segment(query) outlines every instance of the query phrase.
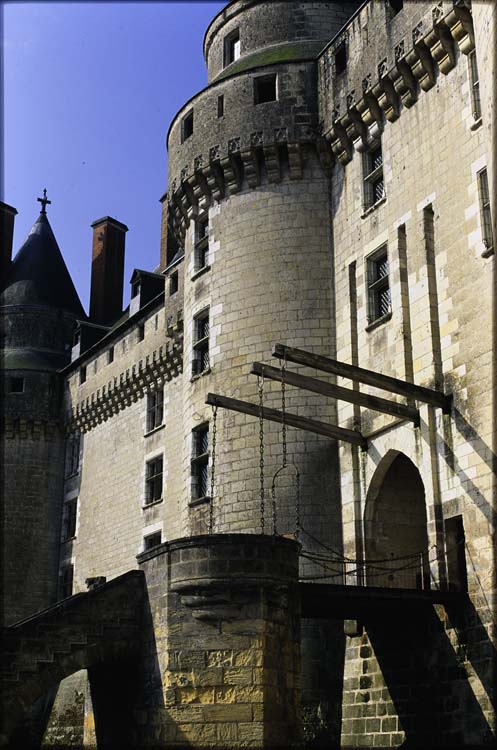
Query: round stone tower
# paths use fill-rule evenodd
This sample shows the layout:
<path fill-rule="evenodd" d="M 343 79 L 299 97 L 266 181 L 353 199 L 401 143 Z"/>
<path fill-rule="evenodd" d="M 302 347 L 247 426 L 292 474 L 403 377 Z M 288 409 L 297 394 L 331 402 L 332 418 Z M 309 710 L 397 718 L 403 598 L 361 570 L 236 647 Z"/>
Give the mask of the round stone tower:
<path fill-rule="evenodd" d="M 174 230 L 185 250 L 184 273 L 185 374 L 184 387 L 185 466 L 189 471 L 190 434 L 201 422 L 211 420 L 211 409 L 205 406 L 206 394 L 212 392 L 257 403 L 257 380 L 250 372 L 253 361 L 270 361 L 273 345 L 278 342 L 333 357 L 335 336 L 328 166 L 319 127 L 316 56 L 357 7 L 357 3 L 236 0 L 215 17 L 205 34 L 204 48 L 210 84 L 179 111 L 168 132 L 169 168 L 169 204 Z M 220 532 L 259 532 L 261 520 L 259 485 L 259 430 L 256 419 L 224 411 L 219 417 L 214 507 L 215 529 Z M 339 547 L 341 542 L 341 519 L 336 477 L 336 446 L 328 439 L 305 432 L 288 429 L 288 456 L 301 472 L 302 527 Z M 287 388 L 286 409 L 290 412 L 323 421 L 334 420 L 333 406 L 320 397 Z M 290 533 L 295 527 L 295 474 L 291 469 L 281 474 L 277 495 L 279 533 Z M 282 460 L 281 427 L 268 423 L 264 424 L 264 468 L 266 491 Z M 281 409 L 280 386 L 265 380 L 264 405 Z M 208 326 L 208 366 L 198 358 L 198 340 L 207 335 L 205 320 Z M 199 532 L 196 505 L 189 510 L 193 531 Z M 267 512 L 264 530 L 272 531 Z"/>
<path fill-rule="evenodd" d="M 3 610 L 4 624 L 8 625 L 48 606 L 56 601 L 64 464 L 64 435 L 61 405 L 63 379 L 57 372 L 69 362 L 75 320 L 86 317 L 51 228 L 42 202 L 42 210 L 23 245 L 8 266 L 0 295 L 0 313 L 3 342 L 2 378 L 3 392 L 2 456 L 3 462 L 3 553 L 4 591 Z"/>

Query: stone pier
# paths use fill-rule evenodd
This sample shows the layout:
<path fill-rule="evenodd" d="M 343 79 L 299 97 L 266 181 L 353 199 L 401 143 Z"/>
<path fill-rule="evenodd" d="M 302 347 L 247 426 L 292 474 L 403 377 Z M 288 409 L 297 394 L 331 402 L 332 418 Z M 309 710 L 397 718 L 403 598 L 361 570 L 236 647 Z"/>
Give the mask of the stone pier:
<path fill-rule="evenodd" d="M 149 598 L 148 641 L 142 669 L 146 681 L 147 703 L 136 711 L 137 740 L 144 747 L 235 749 L 240 748 L 291 748 L 300 744 L 300 662 L 299 643 L 300 607 L 297 588 L 299 545 L 294 540 L 246 534 L 227 534 L 185 538 L 170 542 L 140 556 L 139 563 L 146 576 Z"/>

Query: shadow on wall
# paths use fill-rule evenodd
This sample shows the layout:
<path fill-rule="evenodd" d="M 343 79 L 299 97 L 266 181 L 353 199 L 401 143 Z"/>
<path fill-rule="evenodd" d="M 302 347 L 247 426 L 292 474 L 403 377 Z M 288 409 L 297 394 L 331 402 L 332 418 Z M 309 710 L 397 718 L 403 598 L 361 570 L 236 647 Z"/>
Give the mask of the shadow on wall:
<path fill-rule="evenodd" d="M 401 746 L 426 750 L 467 746 L 485 748 L 494 746 L 495 739 L 482 709 L 491 709 L 492 661 L 495 666 L 495 652 L 476 613 L 467 596 L 463 606 L 453 617 L 464 622 L 473 621 L 471 638 L 474 660 L 469 668 L 461 651 L 455 651 L 443 624 L 432 606 L 423 607 L 411 618 L 393 617 L 372 619 L 368 625 L 368 634 L 399 719 L 399 731 L 405 732 L 405 743 Z M 485 677 L 481 679 L 482 689 L 479 695 L 474 680 L 469 679 L 473 665 Z M 471 660 L 470 648 L 465 655 Z"/>

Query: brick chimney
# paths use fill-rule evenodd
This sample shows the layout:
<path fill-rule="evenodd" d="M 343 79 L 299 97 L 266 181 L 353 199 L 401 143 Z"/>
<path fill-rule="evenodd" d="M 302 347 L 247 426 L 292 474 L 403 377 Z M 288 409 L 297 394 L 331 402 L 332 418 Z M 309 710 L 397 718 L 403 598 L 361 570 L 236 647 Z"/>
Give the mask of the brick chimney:
<path fill-rule="evenodd" d="M 111 325 L 120 315 L 122 311 L 125 246 L 125 234 L 128 230 L 127 226 L 112 218 L 107 216 L 92 223 L 93 233 L 91 286 L 90 297 L 90 318 L 91 322 L 103 325 Z"/>
<path fill-rule="evenodd" d="M 14 223 L 15 216 L 18 212 L 15 208 L 5 203 L 0 201 L 0 286 L 3 286 L 11 263 L 12 254 Z"/>

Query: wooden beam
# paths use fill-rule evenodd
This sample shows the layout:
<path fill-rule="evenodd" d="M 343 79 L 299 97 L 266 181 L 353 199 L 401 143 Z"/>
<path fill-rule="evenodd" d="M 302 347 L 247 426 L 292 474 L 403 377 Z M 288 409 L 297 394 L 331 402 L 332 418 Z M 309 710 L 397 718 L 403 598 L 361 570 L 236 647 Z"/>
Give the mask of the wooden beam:
<path fill-rule="evenodd" d="M 338 440 L 358 445 L 363 449 L 367 449 L 367 442 L 361 433 L 316 421 L 293 414 L 285 413 L 285 420 L 286 425 Z M 215 394 L 208 393 L 205 403 L 214 406 L 250 415 L 259 418 L 259 405 Z M 282 423 L 283 419 L 283 412 L 263 406 L 263 418 L 267 420 Z"/>
<path fill-rule="evenodd" d="M 273 353 L 274 357 L 310 367 L 360 382 L 430 404 L 440 408 L 446 413 L 450 412 L 451 398 L 437 391 L 403 381 L 399 379 L 325 357 L 276 343 Z"/>
<path fill-rule="evenodd" d="M 419 425 L 419 411 L 414 408 L 385 399 L 344 388 L 336 385 L 323 382 L 315 378 L 300 375 L 285 369 L 284 379 L 286 384 L 334 398 L 345 401 L 411 421 L 415 424 Z M 281 382 L 283 378 L 281 370 L 255 361 L 250 373 Z"/>

